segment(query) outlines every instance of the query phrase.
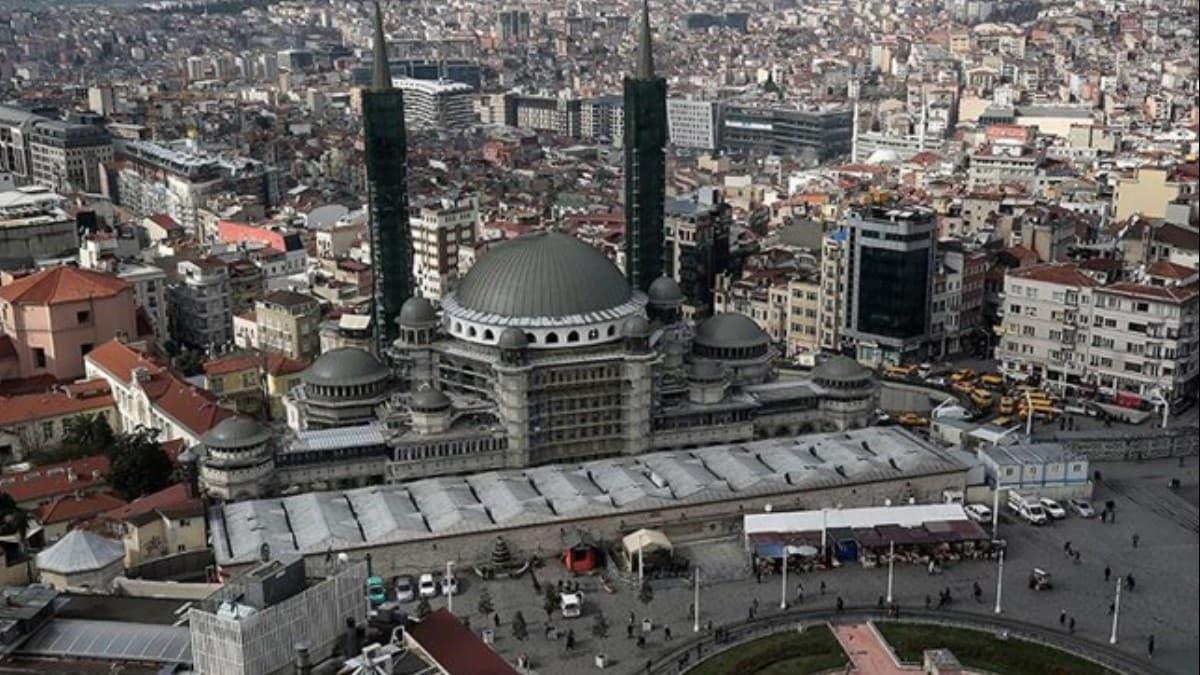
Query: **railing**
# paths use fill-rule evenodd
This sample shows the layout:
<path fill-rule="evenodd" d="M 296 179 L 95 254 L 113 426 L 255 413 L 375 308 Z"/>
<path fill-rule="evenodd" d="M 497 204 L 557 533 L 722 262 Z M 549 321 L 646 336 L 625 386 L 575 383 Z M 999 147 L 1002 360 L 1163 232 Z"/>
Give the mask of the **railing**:
<path fill-rule="evenodd" d="M 646 670 L 637 669 L 629 672 L 645 672 L 649 675 L 674 675 L 685 673 L 713 655 L 754 639 L 796 628 L 818 626 L 829 622 L 838 623 L 897 620 L 908 623 L 920 623 L 972 629 L 1043 645 L 1066 652 L 1119 673 L 1130 675 L 1166 675 L 1166 671 L 1114 647 L 1010 618 L 955 611 L 901 608 L 900 619 L 891 619 L 886 611 L 870 607 L 849 607 L 841 611 L 828 609 L 811 611 L 795 610 L 762 616 L 748 621 L 721 625 L 723 639 L 718 642 L 712 632 L 703 632 L 697 637 L 681 641 L 666 652 L 653 659 Z"/>

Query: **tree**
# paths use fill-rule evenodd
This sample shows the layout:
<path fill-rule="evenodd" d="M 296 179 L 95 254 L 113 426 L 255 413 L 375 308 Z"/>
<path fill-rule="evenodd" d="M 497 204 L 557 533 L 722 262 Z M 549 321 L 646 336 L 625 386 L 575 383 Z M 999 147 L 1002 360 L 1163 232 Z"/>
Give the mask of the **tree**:
<path fill-rule="evenodd" d="M 59 461 L 104 454 L 112 448 L 117 438 L 104 414 L 79 415 L 64 421 L 64 437 L 60 451 L 55 454 Z"/>
<path fill-rule="evenodd" d="M 184 350 L 179 355 L 174 358 L 174 367 L 181 372 L 184 376 L 189 377 L 200 374 L 203 370 L 203 357 L 200 352 L 192 350 Z"/>
<path fill-rule="evenodd" d="M 418 620 L 424 620 L 432 611 L 428 598 L 428 597 L 422 595 L 415 609 L 415 615 Z"/>
<path fill-rule="evenodd" d="M 517 611 L 513 619 L 512 628 L 513 635 L 519 640 L 524 640 L 528 635 L 528 628 L 522 612 Z"/>
<path fill-rule="evenodd" d="M 172 473 L 172 463 L 155 439 L 158 433 L 155 429 L 139 428 L 132 433 L 119 435 L 109 451 L 110 471 L 108 479 L 111 486 L 123 499 L 130 500 L 161 490 L 169 485 Z"/>
<path fill-rule="evenodd" d="M 9 493 L 0 491 L 0 535 L 7 535 L 18 534 L 23 543 L 28 526 L 28 514 L 20 507 Z"/>
<path fill-rule="evenodd" d="M 494 611 L 494 607 L 489 589 L 486 585 L 482 585 L 478 600 L 478 604 L 477 608 L 480 613 L 486 616 L 492 614 Z"/>
<path fill-rule="evenodd" d="M 644 580 L 638 594 L 639 601 L 648 606 L 653 600 L 654 594 L 652 586 L 649 580 Z"/>
<path fill-rule="evenodd" d="M 545 591 L 543 599 L 543 607 L 548 617 L 551 616 L 560 603 L 560 597 L 556 589 L 548 583 L 545 587 Z"/>
<path fill-rule="evenodd" d="M 599 639 L 604 639 L 607 637 L 609 630 L 609 624 L 605 616 L 602 611 L 598 611 L 593 620 L 592 631 L 593 635 Z"/>

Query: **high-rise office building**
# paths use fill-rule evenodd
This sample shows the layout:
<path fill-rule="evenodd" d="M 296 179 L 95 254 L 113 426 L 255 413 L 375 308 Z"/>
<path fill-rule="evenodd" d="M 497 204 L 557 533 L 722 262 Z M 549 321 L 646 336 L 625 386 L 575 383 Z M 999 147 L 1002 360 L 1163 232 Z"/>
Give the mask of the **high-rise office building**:
<path fill-rule="evenodd" d="M 531 16 L 529 10 L 516 8 L 507 8 L 498 12 L 497 25 L 497 36 L 502 44 L 515 44 L 530 40 L 531 35 Z"/>
<path fill-rule="evenodd" d="M 362 99 L 370 221 L 370 238 L 372 255 L 375 329 L 381 353 L 397 335 L 398 329 L 395 324 L 401 305 L 411 295 L 412 246 L 408 212 L 407 179 L 407 149 L 403 92 L 393 87 L 388 63 L 381 9 L 377 0 L 374 31 L 373 78 L 371 87 L 363 92 Z"/>
<path fill-rule="evenodd" d="M 730 253 L 730 234 L 732 222 L 732 209 L 717 188 L 706 185 L 691 195 L 667 201 L 665 205 L 665 228 L 666 252 L 664 273 L 676 281 L 684 296 L 682 311 L 687 318 L 702 318 L 713 314 L 713 291 L 717 276 L 728 272 Z"/>
<path fill-rule="evenodd" d="M 936 220 L 932 211 L 926 208 L 894 205 L 873 205 L 851 213 L 846 221 L 849 238 L 846 263 L 847 335 L 855 341 L 858 361 L 878 366 L 916 360 L 926 346 L 930 323 L 930 313 L 935 255 Z"/>
<path fill-rule="evenodd" d="M 644 292 L 664 271 L 664 253 L 663 209 L 665 188 L 665 147 L 667 140 L 666 80 L 654 74 L 648 0 L 643 0 L 643 12 L 639 41 L 639 60 L 636 72 L 624 80 L 624 116 L 625 242 L 626 276 L 633 287 Z"/>

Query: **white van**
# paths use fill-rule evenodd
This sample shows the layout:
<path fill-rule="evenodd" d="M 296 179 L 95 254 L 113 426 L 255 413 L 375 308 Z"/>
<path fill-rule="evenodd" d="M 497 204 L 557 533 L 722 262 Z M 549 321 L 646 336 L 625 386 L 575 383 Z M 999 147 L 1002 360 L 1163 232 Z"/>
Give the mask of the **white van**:
<path fill-rule="evenodd" d="M 576 591 L 575 592 L 565 593 L 562 594 L 560 600 L 561 611 L 564 618 L 575 618 L 581 616 L 582 611 L 583 593 Z"/>
<path fill-rule="evenodd" d="M 1022 518 L 1028 522 L 1035 525 L 1045 525 L 1048 521 L 1048 516 L 1044 508 L 1035 500 L 1028 500 L 1015 491 L 1009 491 L 1008 498 L 1008 504 L 1009 508 Z"/>

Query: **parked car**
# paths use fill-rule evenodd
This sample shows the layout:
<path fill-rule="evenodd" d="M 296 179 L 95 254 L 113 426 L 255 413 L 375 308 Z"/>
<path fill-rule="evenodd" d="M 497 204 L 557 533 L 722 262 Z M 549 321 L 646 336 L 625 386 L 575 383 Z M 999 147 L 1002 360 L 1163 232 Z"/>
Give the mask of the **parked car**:
<path fill-rule="evenodd" d="M 1070 499 L 1068 502 L 1070 507 L 1079 517 L 1086 518 L 1090 518 L 1095 517 L 1095 512 L 1090 502 L 1082 499 Z"/>
<path fill-rule="evenodd" d="M 387 596 L 383 578 L 376 576 L 372 576 L 367 579 L 366 586 L 367 596 L 372 607 L 377 607 L 382 604 L 387 600 Z"/>
<path fill-rule="evenodd" d="M 1040 498 L 1038 502 L 1050 517 L 1056 519 L 1061 519 L 1066 518 L 1067 514 L 1066 510 L 1055 500 L 1048 498 Z"/>
<path fill-rule="evenodd" d="M 564 593 L 560 596 L 561 611 L 564 618 L 575 618 L 580 616 L 582 612 L 583 596 L 582 592 L 574 591 L 576 592 Z"/>
<path fill-rule="evenodd" d="M 1050 573 L 1039 568 L 1033 568 L 1030 574 L 1028 581 L 1029 588 L 1035 590 L 1047 590 L 1052 589 L 1053 585 Z"/>
<path fill-rule="evenodd" d="M 989 507 L 981 504 L 969 504 L 964 507 L 965 514 L 972 520 L 979 523 L 989 523 L 992 519 L 992 512 Z"/>
<path fill-rule="evenodd" d="M 434 597 L 437 593 L 437 585 L 432 574 L 425 573 L 421 575 L 418 582 L 418 592 L 419 596 L 425 598 Z"/>
<path fill-rule="evenodd" d="M 1047 523 L 1049 518 L 1045 510 L 1038 501 L 1032 501 L 1028 500 L 1018 493 L 1014 491 L 1010 491 L 1008 495 L 1008 505 L 1011 510 L 1018 514 L 1021 518 L 1034 525 L 1043 525 Z"/>
<path fill-rule="evenodd" d="M 397 576 L 394 581 L 394 585 L 397 602 L 411 602 L 416 598 L 415 589 L 412 578 L 408 576 Z"/>
<path fill-rule="evenodd" d="M 443 576 L 440 581 L 440 588 L 442 595 L 457 595 L 459 592 L 459 582 L 457 578 L 452 576 L 449 577 Z"/>

